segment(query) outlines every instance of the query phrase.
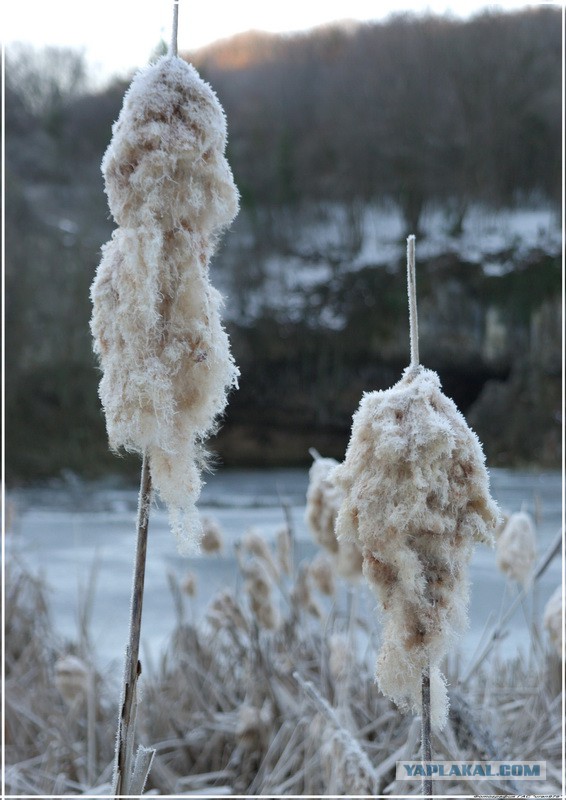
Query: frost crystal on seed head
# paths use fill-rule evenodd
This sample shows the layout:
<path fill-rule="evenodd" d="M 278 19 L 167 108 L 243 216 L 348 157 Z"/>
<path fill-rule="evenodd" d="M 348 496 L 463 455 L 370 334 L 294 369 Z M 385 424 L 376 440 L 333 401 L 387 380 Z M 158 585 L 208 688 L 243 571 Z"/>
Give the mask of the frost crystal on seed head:
<path fill-rule="evenodd" d="M 231 355 L 228 338 L 220 320 L 221 297 L 208 280 L 208 264 L 221 232 L 230 224 L 238 211 L 238 194 L 225 156 L 226 124 L 224 113 L 212 89 L 201 79 L 194 68 L 179 58 L 165 57 L 133 77 L 102 164 L 110 209 L 119 227 L 104 250 L 91 291 L 93 306 L 91 327 L 103 374 L 99 388 L 111 447 L 148 454 L 153 482 L 167 506 L 181 552 L 187 552 L 199 541 L 200 523 L 194 507 L 201 488 L 200 472 L 206 462 L 203 442 L 215 429 L 216 421 L 225 408 L 227 392 L 237 385 L 238 370 Z"/>
<path fill-rule="evenodd" d="M 354 540 L 362 551 L 364 574 L 378 597 L 384 613 L 384 633 L 375 673 L 381 690 L 401 707 L 421 711 L 421 675 L 430 663 L 432 725 L 438 730 L 444 725 L 447 713 L 447 693 L 439 664 L 455 634 L 467 623 L 468 584 L 465 570 L 475 542 L 493 543 L 492 532 L 498 522 L 498 510 L 490 495 L 482 447 L 451 399 L 442 394 L 437 374 L 422 367 L 410 367 L 392 389 L 365 394 L 353 419 L 352 433 L 344 463 L 336 468 L 331 477 L 346 495 L 335 526 L 339 539 Z"/>

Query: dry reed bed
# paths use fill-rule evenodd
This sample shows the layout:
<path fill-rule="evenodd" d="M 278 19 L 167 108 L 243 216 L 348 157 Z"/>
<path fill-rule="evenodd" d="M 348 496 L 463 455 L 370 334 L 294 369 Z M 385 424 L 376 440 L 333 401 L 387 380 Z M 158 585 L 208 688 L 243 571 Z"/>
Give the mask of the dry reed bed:
<path fill-rule="evenodd" d="M 420 757 L 419 719 L 403 715 L 375 688 L 371 658 L 357 660 L 355 641 L 367 641 L 366 624 L 335 604 L 330 614 L 317 615 L 317 592 L 305 568 L 289 578 L 273 552 L 271 565 L 249 550 L 238 554 L 243 577 L 255 571 L 256 583 L 249 580 L 237 594 L 227 591 L 214 598 L 198 627 L 188 622 L 186 598 L 174 577 L 170 577 L 178 622 L 169 647 L 156 666 L 145 658 L 138 730 L 142 742 L 157 749 L 147 788 L 151 794 L 341 795 L 420 794 L 420 782 L 395 781 L 395 761 Z M 75 647 L 65 649 L 52 630 L 43 585 L 14 561 L 7 570 L 6 645 L 6 789 L 8 794 L 52 795 L 65 794 L 109 794 L 118 690 L 112 677 L 91 672 L 90 681 L 71 683 L 64 700 L 55 667 L 63 654 L 73 652 L 89 665 L 96 663 L 85 629 Z M 559 793 L 561 778 L 561 676 L 559 659 L 546 650 L 534 648 L 528 665 L 519 660 L 499 662 L 495 654 L 464 684 L 457 688 L 459 670 L 456 657 L 446 665 L 451 707 L 448 725 L 433 738 L 433 757 L 464 760 L 489 758 L 547 760 L 547 783 L 437 782 L 437 791 L 447 794 Z M 265 603 L 273 604 L 278 619 L 265 613 Z"/>

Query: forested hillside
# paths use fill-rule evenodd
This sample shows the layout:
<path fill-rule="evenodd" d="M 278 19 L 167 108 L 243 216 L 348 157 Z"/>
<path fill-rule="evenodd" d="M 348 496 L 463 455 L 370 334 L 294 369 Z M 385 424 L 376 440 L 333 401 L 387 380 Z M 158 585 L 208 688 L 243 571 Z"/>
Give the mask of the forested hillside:
<path fill-rule="evenodd" d="M 213 278 L 226 295 L 226 316 L 242 378 L 215 446 L 227 464 L 306 462 L 310 444 L 341 459 L 360 391 L 391 385 L 406 362 L 408 350 L 402 237 L 417 232 L 424 361 L 439 371 L 446 387 L 482 434 L 491 463 L 560 463 L 560 265 L 559 208 L 561 188 L 561 15 L 557 8 L 543 7 L 514 14 L 486 14 L 466 22 L 434 17 L 398 17 L 381 24 L 333 26 L 290 37 L 250 33 L 187 55 L 216 90 L 229 118 L 229 157 L 242 198 L 242 212 L 216 259 Z M 9 48 L 6 67 L 6 408 L 8 478 L 14 480 L 53 476 L 67 469 L 91 476 L 128 466 L 108 453 L 97 393 L 98 374 L 91 351 L 89 287 L 104 243 L 112 232 L 99 166 L 127 84 L 119 82 L 95 91 L 89 88 L 88 67 L 77 52 L 52 50 L 38 52 Z"/>

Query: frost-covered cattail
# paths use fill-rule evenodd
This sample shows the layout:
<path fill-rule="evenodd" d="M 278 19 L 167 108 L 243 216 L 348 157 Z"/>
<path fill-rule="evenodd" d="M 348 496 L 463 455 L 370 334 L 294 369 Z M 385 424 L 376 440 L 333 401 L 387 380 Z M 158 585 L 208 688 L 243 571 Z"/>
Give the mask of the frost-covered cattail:
<path fill-rule="evenodd" d="M 497 540 L 496 562 L 499 569 L 507 576 L 524 586 L 528 585 L 536 560 L 536 532 L 532 518 L 525 512 L 519 512 L 510 515 Z"/>
<path fill-rule="evenodd" d="M 548 601 L 545 607 L 543 617 L 543 625 L 549 636 L 551 643 L 558 655 L 562 656 L 562 645 L 564 636 L 563 619 L 563 599 L 562 586 L 559 585 Z"/>
<path fill-rule="evenodd" d="M 308 568 L 311 577 L 315 585 L 321 593 L 326 595 L 331 596 L 335 593 L 335 582 L 332 562 L 329 556 L 320 551 L 311 563 Z"/>
<path fill-rule="evenodd" d="M 330 672 L 335 682 L 339 683 L 345 681 L 351 672 L 353 661 L 352 643 L 347 635 L 340 633 L 333 633 L 329 638 L 328 642 L 329 652 L 329 664 Z"/>
<path fill-rule="evenodd" d="M 260 709 L 254 706 L 246 705 L 242 705 L 238 710 L 238 718 L 235 732 L 237 740 L 245 747 L 249 749 L 254 749 L 259 745 L 264 728 L 262 722 Z"/>
<path fill-rule="evenodd" d="M 338 541 L 339 549 L 334 558 L 334 563 L 336 571 L 338 575 L 351 583 L 355 583 L 361 577 L 362 573 L 363 559 L 361 551 L 355 542 L 347 541 Z"/>
<path fill-rule="evenodd" d="M 250 608 L 260 627 L 272 630 L 279 626 L 279 613 L 274 601 L 272 592 L 273 588 L 273 583 L 265 562 L 259 558 L 255 557 L 243 567 L 245 579 L 244 588 L 248 596 Z"/>
<path fill-rule="evenodd" d="M 498 526 L 497 524 L 494 534 L 496 540 L 501 534 L 505 528 L 510 518 L 511 514 L 503 510 L 501 510 Z"/>
<path fill-rule="evenodd" d="M 329 480 L 329 475 L 338 464 L 334 458 L 315 458 L 309 470 L 309 484 L 307 489 L 305 518 L 310 530 L 318 544 L 331 553 L 338 553 L 338 544 L 335 534 L 335 521 L 343 498 L 341 492 L 332 480 Z"/>
<path fill-rule="evenodd" d="M 200 524 L 194 506 L 201 489 L 200 472 L 204 463 L 203 444 L 225 407 L 227 392 L 237 384 L 238 371 L 230 352 L 228 337 L 220 321 L 221 297 L 208 280 L 208 264 L 220 235 L 238 213 L 238 195 L 224 152 L 226 144 L 226 119 L 216 96 L 192 66 L 176 56 L 166 56 L 136 74 L 127 93 L 102 165 L 109 205 L 118 228 L 105 246 L 91 292 L 93 304 L 91 327 L 103 374 L 99 387 L 111 447 L 148 455 L 153 482 L 169 509 L 171 523 L 182 551 L 188 551 L 200 538 Z"/>
<path fill-rule="evenodd" d="M 267 701 L 261 708 L 245 703 L 238 709 L 238 716 L 235 734 L 237 739 L 242 746 L 248 749 L 257 749 L 265 738 L 268 728 L 272 721 L 272 710 Z"/>
<path fill-rule="evenodd" d="M 275 537 L 276 541 L 276 545 L 277 559 L 280 572 L 286 575 L 290 575 L 292 571 L 292 544 L 291 533 L 288 526 L 284 525 L 276 531 Z"/>
<path fill-rule="evenodd" d="M 223 538 L 221 529 L 218 523 L 214 520 L 208 517 L 204 517 L 202 520 L 202 533 L 201 542 L 200 542 L 202 551 L 208 554 L 216 553 L 221 551 L 223 547 Z"/>
<path fill-rule="evenodd" d="M 222 591 L 214 597 L 207 609 L 206 617 L 210 624 L 216 629 L 227 628 L 235 628 L 239 630 L 245 630 L 247 626 L 243 615 L 233 592 L 227 589 Z"/>
<path fill-rule="evenodd" d="M 279 577 L 279 570 L 267 541 L 260 535 L 256 529 L 250 528 L 246 533 L 242 539 L 242 546 L 243 550 L 264 562 L 273 578 L 277 580 Z"/>
<path fill-rule="evenodd" d="M 194 597 L 197 592 L 197 577 L 193 571 L 186 573 L 186 574 L 182 581 L 181 585 L 182 591 L 190 597 Z"/>
<path fill-rule="evenodd" d="M 294 604 L 316 618 L 321 619 L 323 616 L 323 611 L 316 599 L 312 595 L 312 590 L 310 581 L 309 568 L 304 564 L 300 564 L 294 586 L 291 592 L 291 597 Z"/>
<path fill-rule="evenodd" d="M 365 393 L 355 414 L 345 460 L 331 475 L 346 497 L 339 511 L 336 527 L 338 539 L 355 541 L 363 553 L 363 573 L 380 602 L 383 613 L 383 636 L 375 674 L 382 692 L 402 708 L 422 713 L 423 758 L 430 759 L 430 726 L 441 730 L 447 718 L 448 700 L 445 682 L 438 665 L 458 632 L 467 625 L 468 583 L 466 570 L 475 542 L 493 543 L 493 533 L 499 521 L 499 511 L 490 494 L 484 455 L 479 441 L 453 402 L 442 393 L 438 375 L 420 365 L 415 274 L 415 236 L 408 237 L 407 268 L 410 321 L 411 362 L 398 383 L 388 390 Z M 424 781 L 423 794 L 433 794 L 430 782 Z"/>
<path fill-rule="evenodd" d="M 57 660 L 54 667 L 55 673 L 55 684 L 58 690 L 64 699 L 69 705 L 73 705 L 76 701 L 83 700 L 88 692 L 89 676 L 89 670 L 86 664 L 80 659 L 73 655 L 67 655 Z"/>
<path fill-rule="evenodd" d="M 316 457 L 309 471 L 309 485 L 307 491 L 307 499 L 305 519 L 316 542 L 332 556 L 334 567 L 338 575 L 351 582 L 355 582 L 361 575 L 362 567 L 362 555 L 355 542 L 337 541 L 335 530 L 337 516 L 344 498 L 342 490 L 336 484 L 333 478 L 333 472 L 338 463 L 334 458 L 321 458 L 315 450 L 310 451 Z"/>
<path fill-rule="evenodd" d="M 475 542 L 492 543 L 492 532 L 498 520 L 498 510 L 489 493 L 488 478 L 481 445 L 452 401 L 442 394 L 437 374 L 420 366 L 408 368 L 399 382 L 389 390 L 365 393 L 353 420 L 352 433 L 345 460 L 332 474 L 346 496 L 337 518 L 338 537 L 355 541 L 362 550 L 364 574 L 380 600 L 384 615 L 383 642 L 377 665 L 377 678 L 381 690 L 402 708 L 421 709 L 421 676 L 430 663 L 432 722 L 437 729 L 443 726 L 447 712 L 447 694 L 439 664 L 455 634 L 465 625 L 468 599 L 466 568 Z"/>

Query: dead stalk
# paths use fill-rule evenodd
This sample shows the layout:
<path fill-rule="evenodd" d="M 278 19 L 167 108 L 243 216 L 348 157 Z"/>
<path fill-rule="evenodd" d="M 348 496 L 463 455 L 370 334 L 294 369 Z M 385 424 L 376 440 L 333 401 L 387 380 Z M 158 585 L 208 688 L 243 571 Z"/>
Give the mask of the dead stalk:
<path fill-rule="evenodd" d="M 415 368 L 419 366 L 419 348 L 416 282 L 415 249 L 415 235 L 410 235 L 407 240 L 407 281 L 409 305 L 410 333 L 411 366 Z M 431 740 L 431 709 L 430 686 L 430 669 L 425 669 L 422 674 L 422 760 L 429 763 L 432 759 Z M 426 777 L 426 768 L 422 783 L 423 795 L 432 797 L 432 781 L 430 777 Z"/>
<path fill-rule="evenodd" d="M 430 689 L 430 674 L 429 670 L 425 670 L 422 675 L 422 721 L 421 728 L 422 750 L 422 761 L 425 762 L 424 767 L 424 775 L 422 781 L 422 792 L 424 796 L 431 797 L 433 793 L 432 777 L 427 776 L 427 765 L 432 760 L 431 737 Z"/>
<path fill-rule="evenodd" d="M 140 638 L 146 560 L 148 523 L 151 498 L 151 477 L 148 458 L 145 454 L 142 462 L 137 524 L 137 539 L 130 619 L 129 639 L 126 651 L 125 665 L 119 716 L 115 764 L 113 793 L 117 798 L 127 793 L 132 761 L 137 679 L 141 673 L 141 664 L 138 659 Z"/>

